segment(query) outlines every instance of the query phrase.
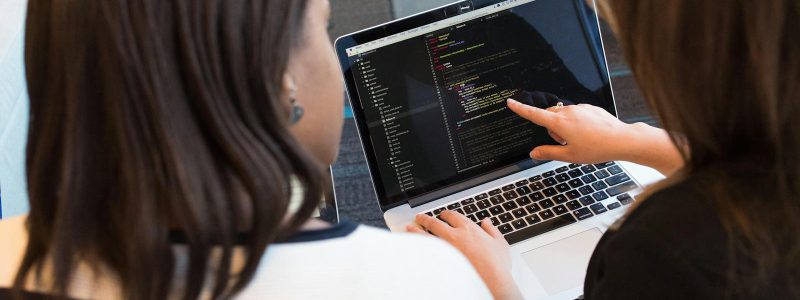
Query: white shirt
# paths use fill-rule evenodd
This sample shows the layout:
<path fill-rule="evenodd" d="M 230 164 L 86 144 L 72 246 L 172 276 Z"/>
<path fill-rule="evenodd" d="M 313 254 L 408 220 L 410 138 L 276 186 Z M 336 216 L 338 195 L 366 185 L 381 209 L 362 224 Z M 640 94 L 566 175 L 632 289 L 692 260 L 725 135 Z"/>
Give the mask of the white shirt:
<path fill-rule="evenodd" d="M 451 246 L 437 239 L 409 234 L 394 234 L 374 228 L 346 223 L 328 230 L 300 234 L 296 237 L 307 241 L 276 244 L 269 247 L 253 280 L 237 297 L 240 299 L 491 299 L 491 294 L 474 269 L 463 255 Z M 12 285 L 27 239 L 27 234 L 24 229 L 24 217 L 0 221 L 0 287 L 8 287 Z M 89 266 L 80 266 L 70 290 L 70 296 L 78 298 L 107 299 L 119 298 L 118 286 L 110 274 L 94 277 Z M 181 268 L 182 257 L 178 256 L 177 269 Z"/>

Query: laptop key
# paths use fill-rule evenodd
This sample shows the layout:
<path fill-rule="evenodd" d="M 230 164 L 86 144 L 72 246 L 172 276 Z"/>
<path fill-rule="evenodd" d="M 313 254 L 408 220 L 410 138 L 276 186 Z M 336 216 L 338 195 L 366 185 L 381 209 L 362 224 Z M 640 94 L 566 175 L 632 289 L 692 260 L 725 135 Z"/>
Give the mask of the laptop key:
<path fill-rule="evenodd" d="M 587 196 L 579 199 L 582 205 L 587 206 L 591 204 L 595 203 L 595 201 L 591 196 Z"/>
<path fill-rule="evenodd" d="M 578 199 L 581 195 L 581 193 L 575 190 L 571 190 L 573 191 L 570 191 L 565 194 L 567 198 L 568 198 L 571 200 Z"/>
<path fill-rule="evenodd" d="M 499 225 L 498 230 L 503 234 L 507 234 L 513 231 L 513 229 L 511 225 L 509 224 L 504 224 L 500 226 Z"/>
<path fill-rule="evenodd" d="M 538 215 L 534 214 L 532 214 L 525 218 L 528 224 L 533 225 L 542 221 L 540 217 Z"/>
<path fill-rule="evenodd" d="M 514 202 L 506 202 L 502 204 L 503 208 L 504 208 L 508 211 L 510 211 L 517 208 L 519 206 Z"/>
<path fill-rule="evenodd" d="M 447 209 L 450 210 L 454 210 L 461 207 L 461 204 L 456 202 L 457 203 L 453 203 L 447 206 Z"/>
<path fill-rule="evenodd" d="M 618 202 L 613 202 L 615 203 L 609 204 L 607 208 L 610 210 L 613 210 L 621 207 L 622 205 L 622 204 Z"/>
<path fill-rule="evenodd" d="M 554 188 L 548 188 L 544 190 L 543 189 L 543 194 L 547 197 L 551 197 L 557 195 L 558 193 L 558 191 Z"/>
<path fill-rule="evenodd" d="M 488 208 L 493 205 L 487 200 L 484 200 L 477 202 L 477 205 L 479 209 L 484 209 Z"/>
<path fill-rule="evenodd" d="M 616 163 L 612 162 L 607 162 L 605 163 L 595 164 L 594 166 L 599 169 L 603 169 L 608 167 L 616 165 Z"/>
<path fill-rule="evenodd" d="M 513 211 L 513 215 L 517 218 L 522 218 L 528 215 L 528 214 L 524 208 L 520 208 Z"/>
<path fill-rule="evenodd" d="M 566 214 L 547 221 L 538 223 L 527 227 L 504 236 L 509 244 L 515 244 L 530 238 L 565 226 L 577 222 L 577 221 L 571 214 Z"/>
<path fill-rule="evenodd" d="M 507 223 L 513 220 L 514 219 L 512 214 L 510 213 L 504 213 L 498 217 L 501 222 L 506 223 Z"/>
<path fill-rule="evenodd" d="M 518 198 L 519 196 L 516 192 L 512 190 L 512 191 L 507 192 L 503 194 L 503 197 L 507 200 L 512 200 Z"/>
<path fill-rule="evenodd" d="M 444 206 L 443 208 L 439 208 L 434 210 L 433 213 L 434 215 L 438 215 L 445 210 Z"/>
<path fill-rule="evenodd" d="M 502 224 L 497 217 L 493 217 L 490 219 L 494 227 L 495 225 L 496 227 Z"/>
<path fill-rule="evenodd" d="M 572 178 L 578 178 L 583 175 L 583 173 L 580 169 L 569 170 L 568 175 Z"/>
<path fill-rule="evenodd" d="M 521 196 L 530 194 L 532 191 L 527 186 L 523 186 L 521 187 L 520 187 L 515 190 L 517 193 L 517 194 Z"/>
<path fill-rule="evenodd" d="M 612 166 L 607 169 L 609 173 L 611 173 L 613 175 L 619 174 L 624 172 L 623 171 L 622 168 L 618 166 Z"/>
<path fill-rule="evenodd" d="M 474 203 L 475 199 L 473 198 L 469 198 L 467 199 L 461 200 L 460 204 L 461 203 L 463 205 L 468 205 Z"/>
<path fill-rule="evenodd" d="M 543 180 L 542 179 L 542 184 L 547 187 L 551 187 L 559 183 L 553 178 L 547 178 Z"/>
<path fill-rule="evenodd" d="M 532 203 L 531 199 L 529 197 L 525 196 L 524 197 L 518 198 L 516 201 L 517 204 L 521 207 L 526 206 Z"/>
<path fill-rule="evenodd" d="M 560 174 L 556 176 L 555 175 L 555 179 L 560 183 L 565 182 L 569 180 L 570 180 L 570 178 L 568 174 Z"/>
<path fill-rule="evenodd" d="M 497 189 L 493 190 L 489 192 L 489 196 L 496 196 L 502 194 L 502 191 L 500 189 Z"/>
<path fill-rule="evenodd" d="M 562 167 L 555 169 L 556 173 L 563 173 L 569 170 L 569 167 L 565 166 L 566 167 Z"/>
<path fill-rule="evenodd" d="M 624 183 L 610 188 L 606 190 L 609 196 L 613 197 L 623 193 L 628 192 L 637 188 L 638 188 L 638 185 L 632 181 L 629 181 Z"/>
<path fill-rule="evenodd" d="M 489 195 L 485 193 L 481 194 L 480 194 L 474 197 L 475 200 L 484 200 L 489 198 Z M 468 204 L 470 203 L 465 203 Z M 464 204 L 463 202 L 462 204 Z"/>
<path fill-rule="evenodd" d="M 601 201 L 609 198 L 609 197 L 605 192 L 601 191 L 594 194 L 593 193 L 593 198 L 597 201 Z"/>
<path fill-rule="evenodd" d="M 465 215 L 465 213 L 463 209 L 459 208 L 457 209 L 454 210 L 454 211 L 462 215 Z"/>
<path fill-rule="evenodd" d="M 628 194 L 623 194 L 617 197 L 617 199 L 624 205 L 628 205 L 632 203 L 633 203 L 634 199 Z"/>
<path fill-rule="evenodd" d="M 579 164 L 573 164 L 575 163 L 569 165 L 570 170 L 571 169 L 575 169 L 581 167 L 581 165 Z"/>
<path fill-rule="evenodd" d="M 597 179 L 594 175 L 590 174 L 588 175 L 584 175 L 586 176 L 581 177 L 581 179 L 585 184 L 589 184 L 594 182 L 598 180 Z"/>
<path fill-rule="evenodd" d="M 578 188 L 584 185 L 583 181 L 579 179 L 574 179 L 572 180 L 571 180 L 567 183 L 573 188 Z"/>
<path fill-rule="evenodd" d="M 502 191 L 505 192 L 510 191 L 515 189 L 516 188 L 513 184 L 511 185 L 507 185 L 502 187 Z"/>
<path fill-rule="evenodd" d="M 545 188 L 544 184 L 543 184 L 539 181 L 533 183 L 528 186 L 532 191 L 538 191 Z"/>
<path fill-rule="evenodd" d="M 601 203 L 596 203 L 592 205 L 591 204 L 590 208 L 594 213 L 598 215 L 604 213 L 608 211 L 606 207 Z"/>
<path fill-rule="evenodd" d="M 569 210 L 563 205 L 558 205 L 553 208 L 553 210 L 557 215 L 561 215 L 569 212 Z"/>
<path fill-rule="evenodd" d="M 597 177 L 597 178 L 602 179 L 606 178 L 612 175 L 605 170 L 601 170 L 593 174 Z"/>
<path fill-rule="evenodd" d="M 553 200 L 549 199 L 539 202 L 539 205 L 543 206 L 541 207 L 544 208 L 550 208 L 557 205 L 554 202 L 553 204 Z"/>
<path fill-rule="evenodd" d="M 537 204 L 536 203 L 526 206 L 527 211 L 531 214 L 535 213 L 541 210 L 541 207 Z"/>
<path fill-rule="evenodd" d="M 494 206 L 489 209 L 489 211 L 490 213 L 495 216 L 500 214 L 506 211 L 500 206 Z"/>
<path fill-rule="evenodd" d="M 587 165 L 582 167 L 581 168 L 581 169 L 584 173 L 589 174 L 597 170 L 593 165 Z"/>
<path fill-rule="evenodd" d="M 569 199 L 564 195 L 558 195 L 552 198 L 555 202 L 557 204 L 561 204 L 566 203 Z"/>
<path fill-rule="evenodd" d="M 482 210 L 478 212 L 475 215 L 479 222 L 480 221 L 481 221 L 492 216 L 490 214 L 487 210 Z"/>
<path fill-rule="evenodd" d="M 578 189 L 581 195 L 585 196 L 594 193 L 594 189 L 593 189 L 589 186 L 584 186 Z"/>
<path fill-rule="evenodd" d="M 473 223 L 477 223 L 479 222 L 477 218 L 476 219 L 475 215 L 469 215 L 468 217 Z"/>
<path fill-rule="evenodd" d="M 434 216 L 433 212 L 426 212 L 425 214 L 431 217 L 433 217 Z"/>
<path fill-rule="evenodd" d="M 496 205 L 501 203 L 506 201 L 505 200 L 502 196 L 493 196 L 489 198 L 489 202 L 490 200 L 493 205 Z"/>
<path fill-rule="evenodd" d="M 614 176 L 607 179 L 604 181 L 610 186 L 614 186 L 621 183 L 631 180 L 629 176 L 626 174 L 621 174 Z"/>
<path fill-rule="evenodd" d="M 545 178 L 548 178 L 554 176 L 556 174 L 555 171 L 549 171 L 542 174 L 544 175 L 541 175 Z"/>
<path fill-rule="evenodd" d="M 546 197 L 540 192 L 535 192 L 527 196 L 533 201 L 539 201 L 544 199 Z"/>
<path fill-rule="evenodd" d="M 530 177 L 529 180 L 531 182 L 539 181 L 539 180 L 543 179 L 542 175 L 535 175 L 537 176 Z"/>
<path fill-rule="evenodd" d="M 569 208 L 569 210 L 575 210 L 581 208 L 582 206 L 579 201 L 575 200 L 566 203 L 567 208 Z"/>
<path fill-rule="evenodd" d="M 575 217 L 579 220 L 584 220 L 590 218 L 594 215 L 589 208 L 584 207 L 575 211 L 574 212 Z"/>
<path fill-rule="evenodd" d="M 524 219 L 519 219 L 517 220 L 516 220 L 511 223 L 514 228 L 518 230 L 523 228 L 527 226 L 527 224 Z"/>
<path fill-rule="evenodd" d="M 471 214 L 477 211 L 478 211 L 478 207 L 476 205 L 472 204 L 470 205 L 464 206 L 464 210 L 467 214 Z"/>
<path fill-rule="evenodd" d="M 568 184 L 564 183 L 557 185 L 556 188 L 559 191 L 557 192 L 563 193 L 568 191 L 572 189 Z"/>
<path fill-rule="evenodd" d="M 551 219 L 551 218 L 555 217 L 554 213 L 549 209 L 548 209 L 539 213 L 540 217 L 545 220 Z"/>
<path fill-rule="evenodd" d="M 597 182 L 593 183 L 592 186 L 596 191 L 600 191 L 605 189 L 609 186 L 604 183 L 606 182 L 600 181 Z"/>
<path fill-rule="evenodd" d="M 516 188 L 517 187 L 520 187 L 525 186 L 530 183 L 529 182 L 528 180 L 522 180 L 515 183 Z"/>

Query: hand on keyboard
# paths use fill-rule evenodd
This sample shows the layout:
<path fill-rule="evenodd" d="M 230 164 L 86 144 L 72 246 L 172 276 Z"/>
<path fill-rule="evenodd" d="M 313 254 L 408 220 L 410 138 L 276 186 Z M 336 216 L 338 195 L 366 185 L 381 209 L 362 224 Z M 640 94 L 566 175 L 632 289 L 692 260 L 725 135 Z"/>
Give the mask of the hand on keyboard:
<path fill-rule="evenodd" d="M 511 259 L 509 245 L 502 234 L 491 222 L 488 218 L 484 219 L 479 226 L 464 215 L 453 211 L 446 210 L 440 214 L 441 220 L 424 214 L 417 215 L 415 222 L 420 226 L 410 225 L 406 228 L 410 232 L 429 235 L 429 232 L 445 240 L 463 253 L 476 269 L 493 294 L 495 299 L 523 299 L 511 276 Z"/>

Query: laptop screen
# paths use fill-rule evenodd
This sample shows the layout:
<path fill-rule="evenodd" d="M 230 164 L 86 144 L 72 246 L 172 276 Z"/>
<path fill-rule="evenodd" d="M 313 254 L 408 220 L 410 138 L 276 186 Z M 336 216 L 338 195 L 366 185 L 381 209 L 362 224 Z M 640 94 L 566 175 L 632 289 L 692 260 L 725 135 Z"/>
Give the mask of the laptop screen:
<path fill-rule="evenodd" d="M 511 98 L 544 108 L 563 102 L 567 104 L 587 103 L 602 107 L 615 114 L 596 16 L 583 0 L 509 0 L 345 49 L 355 88 L 351 84 L 350 93 L 357 93 L 355 108 L 361 115 L 362 139 L 366 140 L 376 187 L 382 205 L 403 201 L 481 176 L 522 161 L 530 161 L 529 153 L 535 146 L 555 143 L 544 128 L 535 125 L 516 115 L 506 107 L 506 99 Z"/>

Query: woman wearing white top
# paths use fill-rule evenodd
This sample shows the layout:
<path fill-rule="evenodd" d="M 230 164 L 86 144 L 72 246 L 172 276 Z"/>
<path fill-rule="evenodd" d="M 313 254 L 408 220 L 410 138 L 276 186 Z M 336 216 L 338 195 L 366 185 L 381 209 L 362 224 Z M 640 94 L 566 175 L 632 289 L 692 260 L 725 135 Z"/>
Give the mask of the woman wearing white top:
<path fill-rule="evenodd" d="M 27 175 L 31 210 L 28 216 L 0 223 L 3 242 L 0 258 L 0 298 L 13 288 L 20 292 L 82 298 L 164 299 L 179 298 L 366 299 L 455 299 L 512 298 L 520 296 L 510 281 L 507 244 L 492 226 L 467 228 L 464 232 L 479 241 L 469 257 L 485 257 L 475 270 L 461 253 L 439 240 L 415 235 L 396 235 L 347 223 L 333 227 L 310 218 L 324 190 L 322 170 L 336 158 L 342 125 L 342 84 L 326 28 L 329 11 L 328 0 L 173 0 L 85 0 L 63 1 L 30 0 L 26 31 L 26 66 L 31 105 L 31 118 L 27 151 Z M 301 204 L 292 210 L 292 197 Z"/>

